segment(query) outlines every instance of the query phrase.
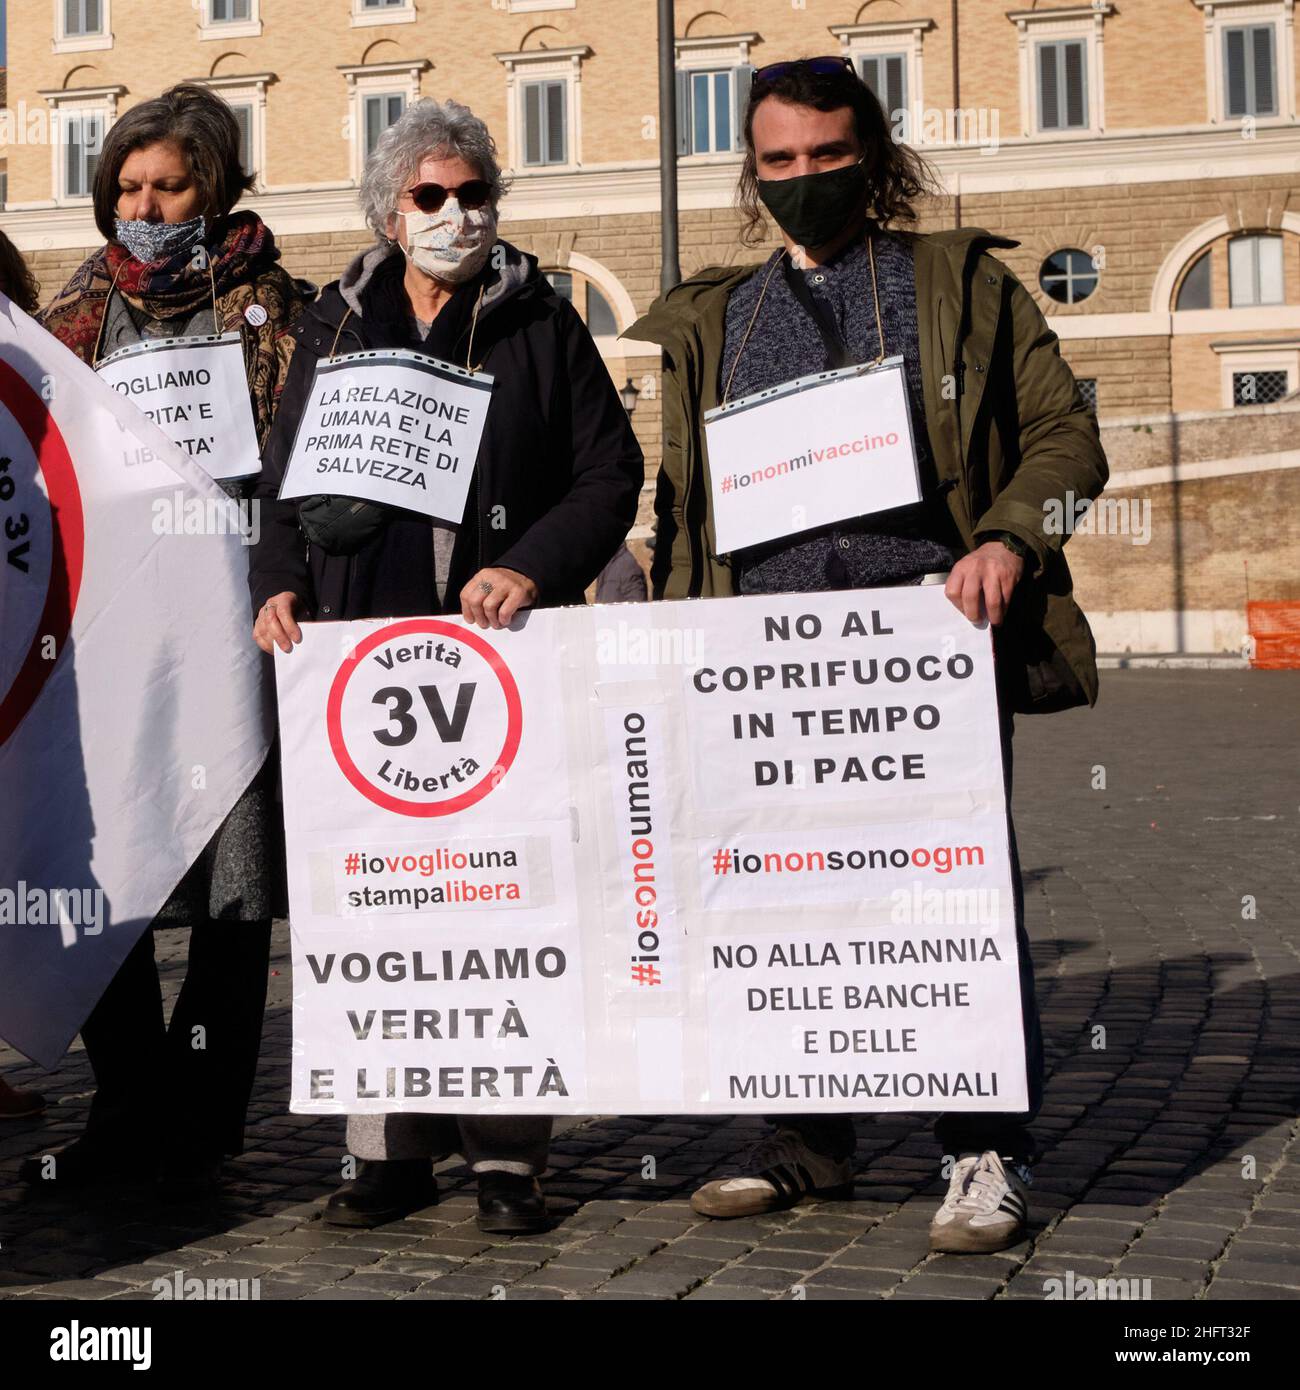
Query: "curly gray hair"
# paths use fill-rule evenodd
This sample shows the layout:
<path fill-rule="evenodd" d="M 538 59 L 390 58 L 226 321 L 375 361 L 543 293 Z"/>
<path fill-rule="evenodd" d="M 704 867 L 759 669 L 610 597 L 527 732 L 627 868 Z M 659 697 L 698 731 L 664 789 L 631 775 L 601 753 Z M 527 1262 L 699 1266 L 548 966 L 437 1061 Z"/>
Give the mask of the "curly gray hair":
<path fill-rule="evenodd" d="M 422 161 L 430 155 L 453 155 L 468 162 L 492 188 L 491 203 L 494 211 L 508 187 L 496 158 L 497 147 L 485 123 L 466 106 L 451 100 L 442 103 L 427 98 L 408 107 L 399 119 L 382 133 L 366 165 L 360 187 L 360 203 L 367 222 L 379 238 L 390 239 L 388 224 L 410 179 L 414 177 Z"/>

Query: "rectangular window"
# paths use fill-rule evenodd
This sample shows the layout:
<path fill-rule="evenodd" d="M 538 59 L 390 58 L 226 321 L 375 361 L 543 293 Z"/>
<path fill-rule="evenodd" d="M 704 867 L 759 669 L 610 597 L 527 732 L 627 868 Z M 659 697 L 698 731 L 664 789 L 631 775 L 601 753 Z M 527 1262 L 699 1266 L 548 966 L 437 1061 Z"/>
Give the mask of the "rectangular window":
<path fill-rule="evenodd" d="M 1270 116 L 1278 114 L 1275 74 L 1275 39 L 1274 26 L 1265 24 L 1224 29 L 1224 82 L 1227 117 Z"/>
<path fill-rule="evenodd" d="M 571 303 L 573 302 L 573 277 L 571 273 L 562 271 L 547 271 L 547 277 L 557 294 Z"/>
<path fill-rule="evenodd" d="M 1242 371 L 1233 373 L 1233 407 L 1276 403 L 1288 394 L 1289 382 L 1288 372 L 1283 370 L 1263 370 L 1259 371 Z"/>
<path fill-rule="evenodd" d="M 103 15 L 101 0 L 64 0 L 64 37 L 80 37 L 100 34 L 102 30 Z"/>
<path fill-rule="evenodd" d="M 677 147 L 679 156 L 737 152 L 743 146 L 743 121 L 755 70 L 749 63 L 723 69 L 677 69 L 676 76 Z"/>
<path fill-rule="evenodd" d="M 70 113 L 64 119 L 64 143 L 65 155 L 64 196 L 68 198 L 90 197 L 105 133 L 104 118 L 101 113 Z"/>
<path fill-rule="evenodd" d="M 401 93 L 383 93 L 364 96 L 364 155 L 367 160 L 373 152 L 382 133 L 402 115 L 406 106 L 406 95 Z"/>
<path fill-rule="evenodd" d="M 362 8 L 366 10 L 375 10 L 387 8 L 404 8 L 410 0 L 362 0 Z"/>
<path fill-rule="evenodd" d="M 1276 236 L 1244 236 L 1229 241 L 1229 274 L 1230 306 L 1235 307 L 1278 305 L 1285 303 L 1282 237 Z"/>
<path fill-rule="evenodd" d="M 215 24 L 251 20 L 251 0 L 210 0 L 210 11 L 209 22 Z"/>
<path fill-rule="evenodd" d="M 1062 40 L 1037 44 L 1037 64 L 1039 129 L 1043 131 L 1087 129 L 1090 123 L 1088 111 L 1085 43 L 1081 40 Z"/>
<path fill-rule="evenodd" d="M 562 165 L 568 162 L 567 147 L 567 82 L 562 79 L 526 83 L 523 87 L 524 129 L 524 164 L 530 166 Z"/>
<path fill-rule="evenodd" d="M 692 135 L 690 151 L 694 154 L 728 152 L 732 149 L 733 73 L 730 69 L 719 71 L 693 71 L 690 75 L 690 122 Z"/>
<path fill-rule="evenodd" d="M 1095 416 L 1097 410 L 1097 378 L 1076 378 L 1084 403 Z"/>
<path fill-rule="evenodd" d="M 907 113 L 907 92 L 906 88 L 907 58 L 905 54 L 862 55 L 859 61 L 860 73 L 863 81 L 877 97 L 891 125 L 897 124 L 900 119 L 899 113 Z"/>

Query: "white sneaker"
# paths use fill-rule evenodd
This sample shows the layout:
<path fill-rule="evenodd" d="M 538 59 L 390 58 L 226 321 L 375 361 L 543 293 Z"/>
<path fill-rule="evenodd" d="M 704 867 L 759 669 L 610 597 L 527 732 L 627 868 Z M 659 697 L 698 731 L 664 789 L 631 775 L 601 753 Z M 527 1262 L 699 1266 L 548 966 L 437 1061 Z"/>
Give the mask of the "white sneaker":
<path fill-rule="evenodd" d="M 930 1249 L 935 1252 L 964 1253 L 1002 1251 L 1023 1238 L 1027 1225 L 1029 1168 L 1001 1158 L 995 1149 L 980 1153 L 969 1153 L 959 1156 L 951 1176 L 948 1192 L 930 1227 Z"/>

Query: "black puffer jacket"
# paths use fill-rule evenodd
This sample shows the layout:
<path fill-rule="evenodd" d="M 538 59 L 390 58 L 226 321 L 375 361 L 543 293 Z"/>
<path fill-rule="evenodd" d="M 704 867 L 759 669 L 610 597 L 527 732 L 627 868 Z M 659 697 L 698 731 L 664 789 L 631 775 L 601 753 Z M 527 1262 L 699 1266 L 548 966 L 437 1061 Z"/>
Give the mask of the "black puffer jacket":
<path fill-rule="evenodd" d="M 643 457 L 608 372 L 575 309 L 541 276 L 535 259 L 502 242 L 506 263 L 482 273 L 485 292 L 473 336 L 474 365 L 495 378 L 492 399 L 462 522 L 454 546 L 442 612 L 459 612 L 459 592 L 480 568 L 494 565 L 518 571 L 539 585 L 539 605 L 577 604 L 632 527 L 644 474 Z M 395 512 L 385 531 L 353 556 L 332 556 L 308 546 L 298 526 L 297 503 L 276 500 L 318 359 L 363 350 L 414 346 L 394 279 L 403 272 L 400 249 L 378 245 L 357 258 L 302 316 L 295 329 L 297 344 L 254 494 L 262 500 L 260 537 L 251 555 L 250 586 L 254 614 L 270 596 L 289 590 L 301 597 L 307 618 L 325 620 L 412 616 L 436 611 L 431 522 L 408 512 Z M 451 360 L 465 365 L 469 316 L 457 338 Z M 477 280 L 456 295 L 478 293 Z"/>

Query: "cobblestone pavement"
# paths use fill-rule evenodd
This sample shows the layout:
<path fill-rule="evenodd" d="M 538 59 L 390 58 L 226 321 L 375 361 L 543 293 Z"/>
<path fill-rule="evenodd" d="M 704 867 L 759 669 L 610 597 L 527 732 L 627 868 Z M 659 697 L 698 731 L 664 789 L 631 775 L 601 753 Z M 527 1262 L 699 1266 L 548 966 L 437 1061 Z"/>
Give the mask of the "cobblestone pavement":
<path fill-rule="evenodd" d="M 52 1100 L 46 1117 L 0 1130 L 0 1297 L 150 1300 L 156 1278 L 258 1279 L 263 1299 L 694 1299 L 887 1298 L 1043 1299 L 1050 1278 L 1148 1278 L 1155 1299 L 1300 1298 L 1300 1156 L 1295 1123 L 1300 1076 L 1297 909 L 1300 905 L 1300 674 L 1138 671 L 1107 674 L 1099 709 L 1021 721 L 1017 736 L 1016 808 L 1049 1070 L 1029 1240 L 997 1256 L 929 1256 L 925 1229 L 940 1198 L 939 1152 L 921 1115 L 860 1119 L 856 1201 L 812 1203 L 761 1219 L 707 1223 L 688 1209 L 690 1189 L 740 1157 L 763 1126 L 755 1119 L 605 1118 L 574 1123 L 556 1137 L 547 1189 L 583 1204 L 548 1235 L 524 1239 L 482 1236 L 473 1224 L 473 1188 L 462 1166 L 443 1164 L 440 1204 L 370 1233 L 335 1230 L 320 1222 L 322 1199 L 337 1185 L 343 1121 L 287 1114 L 290 1001 L 287 930 L 279 928 L 261 1070 L 250 1118 L 249 1144 L 219 1201 L 201 1208 L 162 1207 L 146 1188 L 119 1187 L 67 1202 L 28 1196 L 15 1179 L 19 1158 L 75 1134 L 83 1121 L 92 1080 L 80 1049 L 51 1077 L 0 1048 L 0 1068 L 13 1084 L 40 1086 Z M 165 983 L 173 997 L 183 968 L 184 935 L 159 935 Z"/>

